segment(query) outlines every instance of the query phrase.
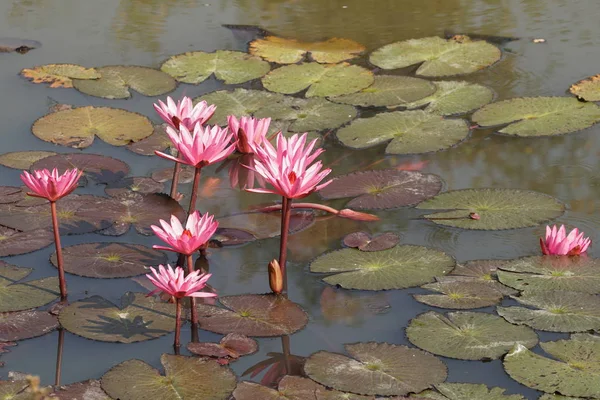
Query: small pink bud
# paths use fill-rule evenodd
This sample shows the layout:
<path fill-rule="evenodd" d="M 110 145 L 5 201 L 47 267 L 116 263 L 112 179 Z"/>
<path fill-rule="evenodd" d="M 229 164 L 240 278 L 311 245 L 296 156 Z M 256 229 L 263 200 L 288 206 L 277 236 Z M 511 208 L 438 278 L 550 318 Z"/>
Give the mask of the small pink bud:
<path fill-rule="evenodd" d="M 270 287 L 273 293 L 280 294 L 283 290 L 283 273 L 279 264 L 278 261 L 274 259 L 268 264 L 269 282 Z"/>
<path fill-rule="evenodd" d="M 475 213 L 476 212 L 472 212 L 469 214 L 469 218 L 473 220 L 480 220 L 480 218 L 479 214 Z"/>
<path fill-rule="evenodd" d="M 359 212 L 349 209 L 342 209 L 341 211 L 340 209 L 338 216 L 354 220 L 363 221 L 378 221 L 379 217 L 375 215 Z"/>

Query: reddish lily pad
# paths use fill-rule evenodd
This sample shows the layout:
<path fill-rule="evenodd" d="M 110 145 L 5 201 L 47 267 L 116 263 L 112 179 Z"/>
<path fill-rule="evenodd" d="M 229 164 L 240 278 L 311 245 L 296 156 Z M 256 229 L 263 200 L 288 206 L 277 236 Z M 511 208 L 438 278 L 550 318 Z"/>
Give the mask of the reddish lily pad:
<path fill-rule="evenodd" d="M 344 237 L 343 242 L 345 246 L 355 248 L 364 251 L 379 251 L 389 249 L 397 245 L 401 238 L 396 234 L 392 232 L 387 232 L 373 237 L 369 234 L 365 232 L 354 232 Z"/>
<path fill-rule="evenodd" d="M 0 164 L 9 168 L 19 169 L 20 170 L 29 169 L 33 163 L 49 156 L 55 155 L 58 153 L 46 151 L 21 151 L 19 152 L 11 152 L 0 155 Z"/>
<path fill-rule="evenodd" d="M 192 342 L 187 344 L 187 349 L 194 354 L 201 356 L 215 357 L 222 359 L 236 359 L 242 356 L 252 354 L 258 351 L 258 344 L 255 340 L 243 335 L 231 333 L 221 339 L 220 343 L 204 343 Z"/>
<path fill-rule="evenodd" d="M 61 174 L 68 169 L 77 168 L 83 171 L 85 175 L 81 178 L 80 182 L 88 177 L 99 183 L 110 183 L 118 181 L 125 177 L 129 172 L 129 166 L 123 161 L 113 158 L 96 154 L 69 153 L 46 157 L 36 162 L 31 166 L 30 170 L 50 169 L 57 168 Z"/>
<path fill-rule="evenodd" d="M 57 318 L 49 313 L 44 311 L 27 310 L 27 311 L 0 313 L 0 342 L 13 341 L 26 339 L 44 335 L 59 327 Z"/>
<path fill-rule="evenodd" d="M 387 169 L 385 170 L 377 170 L 356 172 L 334 178 L 333 182 L 319 192 L 320 196 L 325 199 L 334 199 L 352 197 L 356 197 L 348 203 L 347 207 L 359 209 L 387 209 L 414 205 L 438 194 L 442 188 L 442 181 L 440 176 L 413 171 L 399 171 L 395 169 Z"/>
<path fill-rule="evenodd" d="M 262 213 L 258 212 L 251 212 L 249 213 L 241 213 L 219 218 L 219 227 L 223 229 L 225 228 L 241 230 L 252 234 L 257 239 L 262 239 L 276 237 L 280 235 L 281 229 L 281 214 L 278 212 Z M 315 216 L 313 212 L 307 211 L 297 211 L 293 210 L 291 215 L 289 232 L 293 234 L 311 226 L 315 220 Z"/>
<path fill-rule="evenodd" d="M 50 245 L 55 241 L 52 233 L 48 228 L 43 228 L 22 232 L 6 227 L 0 226 L 0 257 L 10 256 L 24 254 L 32 252 L 46 247 Z"/>
<path fill-rule="evenodd" d="M 130 143 L 125 147 L 129 150 L 137 154 L 148 156 L 154 156 L 156 151 L 164 151 L 172 146 L 172 143 L 166 133 L 166 123 L 154 126 L 153 134 L 139 141 Z"/>
<path fill-rule="evenodd" d="M 26 310 L 45 305 L 54 300 L 59 296 L 58 289 L 58 277 L 52 277 L 18 283 L 29 275 L 33 270 L 29 268 L 22 268 L 0 261 L 0 312 L 9 312 Z"/>
<path fill-rule="evenodd" d="M 110 196 L 117 197 L 121 195 L 133 192 L 145 194 L 154 193 L 160 193 L 163 191 L 164 187 L 163 183 L 158 182 L 151 178 L 147 177 L 128 177 L 110 184 L 105 189 L 105 193 Z"/>

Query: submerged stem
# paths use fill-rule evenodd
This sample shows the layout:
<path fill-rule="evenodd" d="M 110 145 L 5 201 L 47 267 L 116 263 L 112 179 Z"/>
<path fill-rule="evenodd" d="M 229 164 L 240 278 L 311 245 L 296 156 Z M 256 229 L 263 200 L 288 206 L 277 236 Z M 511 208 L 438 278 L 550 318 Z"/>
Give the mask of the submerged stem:
<path fill-rule="evenodd" d="M 190 297 L 189 302 L 190 300 L 190 306 L 192 337 L 192 342 L 197 342 L 199 338 L 198 337 L 198 329 L 199 325 L 198 320 L 198 312 L 196 306 L 196 300 L 194 297 Z M 195 268 L 193 260 L 193 256 L 191 255 L 187 255 L 188 273 L 194 272 Z"/>
<path fill-rule="evenodd" d="M 64 330 L 61 326 L 57 329 L 59 334 L 58 338 L 57 355 L 56 362 L 55 377 L 55 381 L 54 385 L 58 387 L 60 384 L 61 379 L 62 361 L 63 356 L 64 334 Z"/>
<path fill-rule="evenodd" d="M 176 324 L 175 333 L 174 346 L 176 349 L 180 347 L 180 343 L 181 323 L 181 313 L 182 309 L 181 300 L 180 298 L 176 298 Z"/>
<path fill-rule="evenodd" d="M 172 178 L 172 180 L 170 192 L 170 197 L 175 198 L 176 198 L 178 192 L 177 190 L 179 177 L 181 168 L 181 164 L 177 161 L 174 166 Z"/>
<path fill-rule="evenodd" d="M 288 285 L 287 284 L 287 271 L 286 267 L 287 253 L 287 244 L 289 233 L 289 227 L 291 212 L 292 200 L 285 197 L 283 197 L 282 202 L 281 226 L 280 245 L 279 266 L 280 264 L 283 280 L 283 293 L 286 294 Z"/>
<path fill-rule="evenodd" d="M 67 296 L 67 289 L 64 271 L 63 258 L 60 238 L 58 221 L 56 204 L 55 200 L 50 202 L 51 208 L 52 221 L 53 227 L 53 231 L 56 250 L 57 260 L 57 264 L 59 276 L 59 282 L 60 288 L 61 300 L 66 300 Z"/>

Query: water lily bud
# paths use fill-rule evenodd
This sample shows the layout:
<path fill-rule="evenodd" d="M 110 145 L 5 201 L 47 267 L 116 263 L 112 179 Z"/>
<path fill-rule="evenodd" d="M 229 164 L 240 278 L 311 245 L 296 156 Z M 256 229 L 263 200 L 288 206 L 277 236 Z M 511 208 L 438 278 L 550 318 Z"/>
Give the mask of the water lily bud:
<path fill-rule="evenodd" d="M 280 266 L 277 260 L 274 259 L 268 264 L 269 282 L 270 287 L 273 293 L 280 294 L 283 290 L 283 274 Z"/>

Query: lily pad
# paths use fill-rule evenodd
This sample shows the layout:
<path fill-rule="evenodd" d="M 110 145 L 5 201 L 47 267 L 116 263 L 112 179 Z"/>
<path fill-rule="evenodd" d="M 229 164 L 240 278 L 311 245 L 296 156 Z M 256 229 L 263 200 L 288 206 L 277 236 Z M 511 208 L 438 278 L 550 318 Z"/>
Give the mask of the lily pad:
<path fill-rule="evenodd" d="M 386 169 L 384 170 L 360 171 L 336 177 L 329 185 L 318 192 L 321 197 L 328 200 L 342 198 L 355 197 L 345 206 L 356 209 L 389 209 L 414 205 L 438 194 L 442 188 L 442 179 L 437 175 L 411 171 L 399 171 L 395 169 Z"/>
<path fill-rule="evenodd" d="M 259 212 L 247 212 L 218 218 L 220 229 L 232 229 L 241 230 L 250 233 L 257 239 L 273 238 L 279 236 L 281 232 L 281 214 L 278 212 L 263 213 Z M 289 233 L 293 234 L 307 228 L 313 224 L 315 220 L 315 216 L 313 212 L 309 211 L 299 211 L 293 210 L 291 213 Z"/>
<path fill-rule="evenodd" d="M 505 295 L 513 295 L 518 293 L 518 291 L 502 284 L 497 279 L 497 270 L 503 266 L 508 261 L 504 260 L 472 260 L 461 264 L 457 264 L 454 270 L 448 275 L 444 277 L 439 277 L 437 280 L 443 283 L 457 282 L 461 282 L 485 284 Z"/>
<path fill-rule="evenodd" d="M 408 104 L 433 95 L 436 90 L 436 82 L 431 82 L 423 79 L 405 76 L 381 75 L 376 75 L 372 85 L 355 93 L 331 98 L 334 102 L 364 107 L 373 106 L 377 107 L 386 106 L 396 106 Z"/>
<path fill-rule="evenodd" d="M 281 296 L 270 294 L 263 295 L 243 295 L 219 297 L 219 301 L 225 308 L 202 304 L 198 305 L 198 315 L 201 329 L 222 334 L 236 333 L 247 336 L 258 337 L 267 337 L 289 335 L 303 328 L 308 323 L 308 316 L 298 305 Z"/>
<path fill-rule="evenodd" d="M 88 177 L 97 182 L 107 184 L 119 181 L 125 177 L 129 172 L 129 166 L 123 161 L 107 156 L 96 154 L 70 153 L 65 153 L 52 156 L 46 157 L 36 162 L 31 166 L 30 170 L 49 169 L 57 168 L 62 175 L 67 169 L 77 168 L 85 173 L 80 180 L 80 184 L 85 184 Z"/>
<path fill-rule="evenodd" d="M 268 90 L 279 93 L 290 94 L 297 93 L 308 88 L 305 97 L 317 97 L 338 96 L 353 93 L 372 85 L 374 78 L 372 72 L 362 67 L 345 63 L 334 64 L 304 63 L 285 66 L 273 70 L 262 78 L 263 86 Z"/>
<path fill-rule="evenodd" d="M 399 245 L 391 249 L 375 252 L 363 252 L 359 250 L 348 248 L 327 253 L 315 259 L 310 265 L 310 272 L 334 274 L 322 279 L 327 283 L 340 286 L 347 289 L 374 290 L 401 289 L 418 286 L 433 281 L 435 276 L 448 274 L 455 265 L 454 259 L 441 251 L 420 246 L 406 245 Z"/>
<path fill-rule="evenodd" d="M 41 47 L 42 44 L 39 41 L 9 37 L 0 37 L 0 53 L 5 52 L 16 52 L 22 54 L 24 54 L 33 49 Z"/>
<path fill-rule="evenodd" d="M 19 283 L 31 273 L 33 269 L 27 268 L 22 268 L 0 261 L 0 312 L 9 312 L 26 310 L 35 308 L 49 303 L 54 300 L 59 296 L 58 289 L 58 277 L 51 277 Z"/>
<path fill-rule="evenodd" d="M 600 293 L 600 260 L 589 257 L 545 256 L 533 256 L 507 261 L 497 273 L 501 283 L 518 290 L 567 291 L 573 291 L 594 294 Z"/>
<path fill-rule="evenodd" d="M 441 293 L 442 294 L 428 294 L 422 295 L 416 294 L 412 296 L 417 300 L 422 303 L 435 307 L 453 309 L 471 309 L 491 306 L 499 303 L 503 299 L 503 294 L 486 283 L 470 282 L 437 282 L 421 286 L 425 289 Z"/>
<path fill-rule="evenodd" d="M 397 104 L 411 109 L 428 105 L 423 109 L 428 112 L 444 116 L 451 115 L 464 114 L 477 109 L 491 102 L 494 98 L 494 92 L 489 88 L 482 85 L 461 81 L 438 81 L 433 83 L 437 88 L 435 93 L 407 104 L 401 103 Z"/>
<path fill-rule="evenodd" d="M 4 399 L 13 400 L 35 400 L 32 394 L 31 394 L 25 390 L 30 386 L 28 382 L 24 380 L 17 380 L 13 381 L 0 381 L 0 398 Z"/>
<path fill-rule="evenodd" d="M 407 67 L 416 64 L 422 63 L 416 71 L 417 75 L 432 77 L 437 77 L 471 73 L 485 68 L 497 62 L 501 56 L 501 51 L 495 46 L 485 41 L 473 40 L 465 36 L 456 36 L 449 39 L 443 39 L 439 37 L 431 37 L 407 40 L 386 45 L 373 52 L 370 57 L 370 63 L 384 69 L 394 69 Z"/>
<path fill-rule="evenodd" d="M 294 64 L 303 60 L 307 54 L 310 54 L 312 60 L 321 63 L 329 63 L 333 64 L 357 57 L 365 50 L 365 47 L 354 41 L 342 38 L 332 38 L 325 41 L 317 42 L 303 42 L 293 39 L 289 39 L 273 36 L 268 36 L 264 38 L 257 39 L 250 43 L 249 48 L 249 52 L 254 55 L 259 56 L 271 62 L 282 64 Z"/>
<path fill-rule="evenodd" d="M 87 106 L 51 113 L 37 120 L 32 127 L 33 134 L 44 141 L 75 148 L 86 148 L 92 144 L 95 136 L 114 146 L 123 146 L 143 139 L 153 134 L 153 126 L 145 116 L 125 110 L 106 107 L 99 107 Z"/>
<path fill-rule="evenodd" d="M 142 194 L 161 193 L 164 188 L 164 184 L 149 177 L 128 177 L 110 184 L 105 187 L 105 193 L 110 196 L 117 197 L 133 192 Z"/>
<path fill-rule="evenodd" d="M 4 313 L 0 313 L 0 342 L 23 340 L 44 335 L 56 329 L 59 325 L 56 317 L 47 312 L 43 311 L 28 310 L 24 311 Z"/>
<path fill-rule="evenodd" d="M 236 386 L 236 378 L 229 368 L 220 365 L 212 360 L 204 360 L 200 358 L 163 354 L 161 360 L 166 376 L 161 375 L 158 370 L 140 360 L 128 360 L 110 369 L 102 378 L 102 387 L 113 399 L 128 400 L 145 400 L 150 398 L 165 400 L 222 400 L 228 398 Z"/>
<path fill-rule="evenodd" d="M 0 186 L 0 204 L 6 204 L 15 203 L 23 199 L 23 193 L 21 187 L 9 186 Z"/>
<path fill-rule="evenodd" d="M 253 382 L 247 381 L 240 382 L 233 393 L 235 400 L 304 400 L 308 399 L 321 400 L 374 400 L 374 397 L 358 395 L 329 389 L 321 385 L 310 379 L 298 376 L 286 375 L 280 381 L 277 390 Z"/>
<path fill-rule="evenodd" d="M 140 275 L 148 272 L 146 267 L 155 266 L 166 264 L 168 260 L 165 254 L 159 251 L 140 245 L 121 243 L 102 243 L 86 243 L 63 248 L 64 266 L 65 272 L 81 276 L 96 278 L 122 278 Z M 53 265 L 57 267 L 56 252 L 49 258 Z"/>
<path fill-rule="evenodd" d="M 181 82 L 193 84 L 198 84 L 204 81 L 214 73 L 217 79 L 224 81 L 225 84 L 238 84 L 262 77 L 270 71 L 270 65 L 260 58 L 238 51 L 218 50 L 212 53 L 208 53 L 199 51 L 185 53 L 173 56 L 162 64 L 161 70 Z"/>
<path fill-rule="evenodd" d="M 55 155 L 58 153 L 46 151 L 22 151 L 20 152 L 11 152 L 0 155 L 0 164 L 7 167 L 21 170 L 25 170 L 30 168 L 33 163 L 49 156 Z"/>
<path fill-rule="evenodd" d="M 357 149 L 367 148 L 390 141 L 386 148 L 386 154 L 412 154 L 432 152 L 449 148 L 456 145 L 467 138 L 470 131 L 466 121 L 458 119 L 444 119 L 443 117 L 420 110 L 413 111 L 403 111 L 380 113 L 370 118 L 361 118 L 354 121 L 349 125 L 338 130 L 336 134 L 338 139 L 346 146 Z"/>
<path fill-rule="evenodd" d="M 570 87 L 569 91 L 577 97 L 586 101 L 600 101 L 600 75 L 596 75 L 582 80 L 574 84 Z"/>
<path fill-rule="evenodd" d="M 459 383 L 441 383 L 434 386 L 438 392 L 427 390 L 417 395 L 425 399 L 442 400 L 527 400 L 522 396 L 517 394 L 511 395 L 504 394 L 506 389 L 497 387 L 489 388 L 483 384 Z"/>
<path fill-rule="evenodd" d="M 497 307 L 498 314 L 513 324 L 526 325 L 538 330 L 557 332 L 582 332 L 590 330 L 600 330 L 600 298 L 596 295 L 575 292 L 555 291 L 536 291 L 526 290 L 519 296 L 513 296 L 514 300 L 525 306 L 535 308 L 517 307 Z"/>
<path fill-rule="evenodd" d="M 5 227 L 0 227 L 0 257 L 4 257 L 29 253 L 46 247 L 54 243 L 53 233 L 47 228 L 35 229 L 23 232 L 13 229 Z"/>
<path fill-rule="evenodd" d="M 79 382 L 64 386 L 56 387 L 54 392 L 48 395 L 48 399 L 67 400 L 111 400 L 111 398 L 102 390 L 100 381 L 96 380 L 87 380 L 89 381 Z"/>
<path fill-rule="evenodd" d="M 243 335 L 231 333 L 221 339 L 220 343 L 209 343 L 211 342 L 202 343 L 194 342 L 188 343 L 187 348 L 191 353 L 201 356 L 215 357 L 229 359 L 236 359 L 242 356 L 252 354 L 258 351 L 258 344 L 255 340 Z"/>
<path fill-rule="evenodd" d="M 100 78 L 100 74 L 99 71 L 93 68 L 87 68 L 73 64 L 47 64 L 30 69 L 26 68 L 21 71 L 20 74 L 34 83 L 50 83 L 50 88 L 58 88 L 60 87 L 69 88 L 73 87 L 73 79 L 90 80 L 94 80 Z"/>
<path fill-rule="evenodd" d="M 151 175 L 152 179 L 160 183 L 163 183 L 172 180 L 173 174 L 173 166 L 153 171 Z M 184 184 L 193 182 L 193 177 L 195 172 L 195 168 L 187 165 L 181 165 L 179 177 L 178 182 Z"/>
<path fill-rule="evenodd" d="M 472 115 L 472 121 L 483 127 L 489 127 L 510 124 L 497 131 L 504 134 L 527 137 L 536 136 L 546 136 L 564 134 L 581 130 L 589 127 L 600 121 L 600 107 L 594 103 L 586 103 L 570 97 L 532 97 L 528 98 L 517 98 L 493 103 L 483 107 Z"/>
<path fill-rule="evenodd" d="M 515 344 L 521 344 L 529 348 L 537 344 L 538 338 L 534 331 L 527 327 L 513 325 L 498 316 L 485 313 L 460 311 L 448 313 L 444 315 L 436 312 L 428 312 L 421 314 L 412 320 L 406 330 L 409 341 L 416 346 L 437 355 L 464 360 L 470 360 L 497 359 L 508 352 Z"/>
<path fill-rule="evenodd" d="M 135 66 L 105 66 L 95 70 L 101 75 L 100 79 L 92 80 L 81 80 L 75 79 L 73 82 L 73 87 L 81 92 L 92 96 L 110 99 L 126 99 L 132 97 L 129 88 L 145 96 L 158 96 L 170 92 L 176 88 L 177 82 L 169 75 L 161 71 L 147 67 Z"/>
<path fill-rule="evenodd" d="M 303 99 L 290 97 L 286 97 L 283 101 L 277 104 L 261 108 L 253 116 L 260 118 L 270 117 L 275 120 L 293 121 L 288 128 L 289 131 L 295 132 L 318 131 L 336 128 L 350 121 L 356 117 L 357 111 L 353 106 L 337 104 L 321 98 Z"/>
<path fill-rule="evenodd" d="M 550 196 L 538 192 L 516 189 L 483 188 L 481 189 L 468 189 L 445 192 L 419 204 L 416 208 L 424 210 L 448 210 L 426 215 L 424 217 L 439 225 L 478 230 L 495 230 L 521 228 L 538 225 L 558 217 L 564 213 L 564 205 L 558 200 Z M 479 215 L 479 219 L 470 218 L 471 212 Z"/>
<path fill-rule="evenodd" d="M 94 296 L 72 303 L 61 310 L 59 320 L 63 327 L 74 334 L 93 340 L 108 342 L 130 343 L 154 339 L 170 333 L 175 329 L 175 305 L 168 303 L 164 303 L 154 297 L 148 297 L 143 293 L 137 293 L 127 292 L 121 299 L 121 307 L 116 306 L 107 300 L 99 296 Z"/>
<path fill-rule="evenodd" d="M 240 245 L 245 244 L 249 242 L 255 241 L 257 238 L 251 233 L 240 229 L 230 228 L 218 228 L 215 234 L 209 243 L 217 247 L 230 246 Z"/>
<path fill-rule="evenodd" d="M 166 124 L 154 125 L 153 133 L 149 136 L 139 141 L 130 143 L 126 145 L 126 149 L 138 154 L 146 156 L 154 156 L 156 151 L 160 151 L 162 152 L 173 146 L 172 143 L 166 133 Z"/>
<path fill-rule="evenodd" d="M 355 232 L 344 236 L 343 242 L 346 247 L 357 248 L 362 251 L 380 251 L 389 249 L 399 244 L 400 238 L 396 233 L 388 232 L 373 237 L 365 232 Z"/>
<path fill-rule="evenodd" d="M 446 366 L 437 358 L 420 350 L 392 344 L 369 342 L 367 343 L 346 344 L 345 348 L 352 358 L 341 354 L 320 351 L 311 355 L 306 361 L 304 368 L 307 375 L 312 379 L 326 386 L 342 391 L 368 395 L 378 395 L 382 396 L 403 395 L 413 392 L 419 392 L 445 380 L 447 376 Z"/>
<path fill-rule="evenodd" d="M 205 101 L 209 104 L 214 104 L 217 108 L 211 119 L 211 123 L 217 124 L 223 126 L 227 124 L 227 115 L 246 116 L 250 116 L 263 107 L 271 106 L 278 103 L 284 99 L 283 95 L 276 93 L 272 93 L 261 90 L 252 90 L 237 88 L 232 91 L 227 91 L 223 90 L 209 93 L 194 99 L 194 104 L 201 101 Z"/>
<path fill-rule="evenodd" d="M 565 396 L 554 394 L 544 394 L 537 399 L 539 400 L 585 400 L 585 399 L 577 397 L 573 397 Z"/>
<path fill-rule="evenodd" d="M 544 342 L 540 344 L 543 350 L 556 359 L 547 358 L 532 352 L 522 345 L 517 345 L 504 359 L 504 369 L 511 378 L 524 385 L 534 389 L 549 393 L 557 393 L 567 396 L 587 397 L 600 398 L 600 342 L 596 341 L 576 340 L 571 339 L 552 342 Z"/>

